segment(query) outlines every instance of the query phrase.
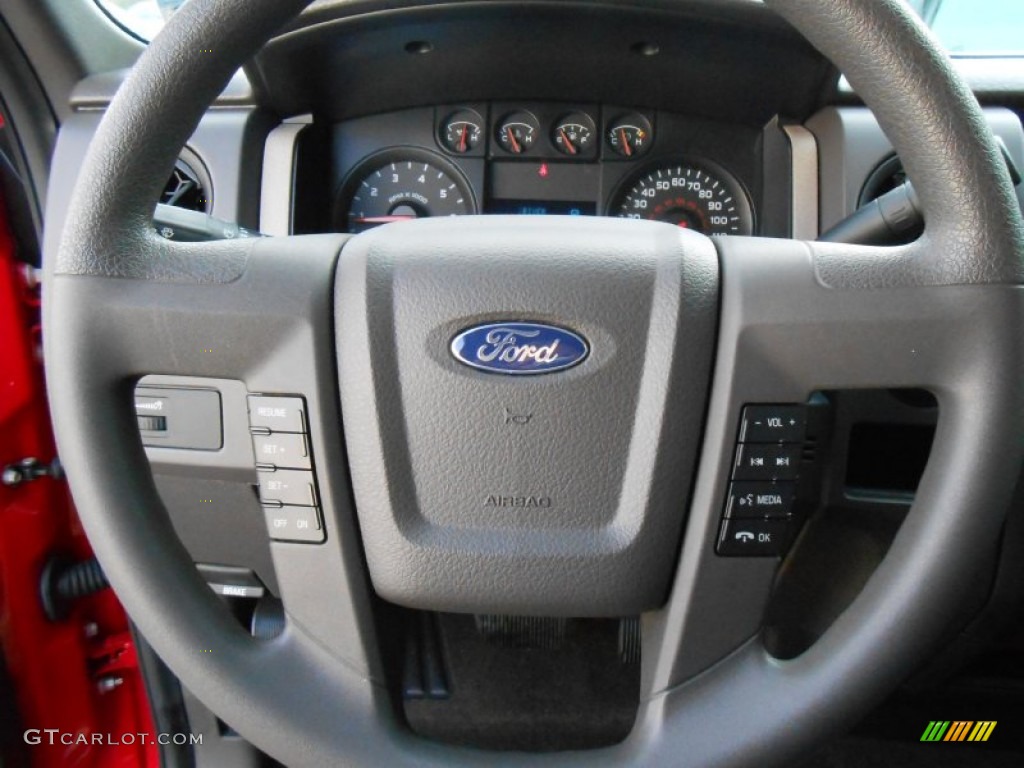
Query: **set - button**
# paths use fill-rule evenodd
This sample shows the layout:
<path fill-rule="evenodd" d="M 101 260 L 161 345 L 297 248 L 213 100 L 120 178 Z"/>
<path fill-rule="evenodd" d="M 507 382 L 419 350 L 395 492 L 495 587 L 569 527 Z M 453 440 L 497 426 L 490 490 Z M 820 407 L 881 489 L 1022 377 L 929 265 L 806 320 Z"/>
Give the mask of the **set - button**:
<path fill-rule="evenodd" d="M 776 556 L 783 554 L 790 539 L 793 509 L 806 429 L 806 411 L 803 405 L 746 405 L 743 410 L 728 492 L 716 552 L 724 556 Z"/>
<path fill-rule="evenodd" d="M 269 534 L 272 540 L 321 543 L 325 538 L 310 447 L 307 415 L 303 398 L 296 396 L 250 395 L 248 399 L 250 428 L 257 468 L 259 494 Z"/>

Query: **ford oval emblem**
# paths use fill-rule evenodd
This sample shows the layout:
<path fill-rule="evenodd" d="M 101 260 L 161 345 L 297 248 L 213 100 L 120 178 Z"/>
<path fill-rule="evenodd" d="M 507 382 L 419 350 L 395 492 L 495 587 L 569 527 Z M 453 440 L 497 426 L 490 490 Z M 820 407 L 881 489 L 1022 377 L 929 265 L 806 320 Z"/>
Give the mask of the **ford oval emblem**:
<path fill-rule="evenodd" d="M 589 348 L 585 338 L 565 329 L 549 325 L 529 322 L 507 322 L 481 325 L 465 329 L 454 338 L 450 348 L 454 357 L 465 365 L 481 370 L 508 375 L 535 375 L 563 370 L 581 363 L 588 356 Z"/>

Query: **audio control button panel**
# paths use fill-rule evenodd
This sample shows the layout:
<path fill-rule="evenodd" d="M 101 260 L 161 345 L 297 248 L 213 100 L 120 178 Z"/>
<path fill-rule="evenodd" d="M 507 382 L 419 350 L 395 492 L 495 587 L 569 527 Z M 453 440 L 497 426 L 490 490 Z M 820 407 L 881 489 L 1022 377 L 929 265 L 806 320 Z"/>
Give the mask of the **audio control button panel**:
<path fill-rule="evenodd" d="M 740 423 L 729 488 L 725 502 L 716 553 L 721 556 L 738 557 L 775 557 L 785 554 L 795 531 L 793 510 L 800 473 L 806 430 L 806 406 L 793 404 L 751 404 L 744 407 Z"/>

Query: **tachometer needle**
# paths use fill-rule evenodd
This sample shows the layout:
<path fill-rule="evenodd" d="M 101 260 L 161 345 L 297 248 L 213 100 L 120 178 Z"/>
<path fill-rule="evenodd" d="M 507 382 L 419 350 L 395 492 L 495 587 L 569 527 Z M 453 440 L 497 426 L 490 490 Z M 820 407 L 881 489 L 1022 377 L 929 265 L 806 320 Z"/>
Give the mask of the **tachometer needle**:
<path fill-rule="evenodd" d="M 574 144 L 571 142 L 564 129 L 560 128 L 559 130 L 563 143 L 568 150 L 569 154 L 573 155 L 577 154 L 578 151 Z"/>
<path fill-rule="evenodd" d="M 418 217 L 412 214 L 400 214 L 398 215 L 393 215 L 366 217 L 352 217 L 351 222 L 359 224 L 382 224 L 400 221 L 412 220 Z"/>

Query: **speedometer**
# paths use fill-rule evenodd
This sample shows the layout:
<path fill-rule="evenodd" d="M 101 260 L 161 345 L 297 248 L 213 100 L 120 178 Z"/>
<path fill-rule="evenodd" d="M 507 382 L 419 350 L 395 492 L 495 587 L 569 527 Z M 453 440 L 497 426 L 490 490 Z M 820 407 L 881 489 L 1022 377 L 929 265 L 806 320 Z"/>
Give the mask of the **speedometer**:
<path fill-rule="evenodd" d="M 750 204 L 745 192 L 738 182 L 727 172 L 708 163 L 697 164 L 680 163 L 661 166 L 644 173 L 627 184 L 612 203 L 608 214 L 626 218 L 662 221 L 701 232 L 707 235 L 750 235 L 753 230 L 753 218 Z"/>

